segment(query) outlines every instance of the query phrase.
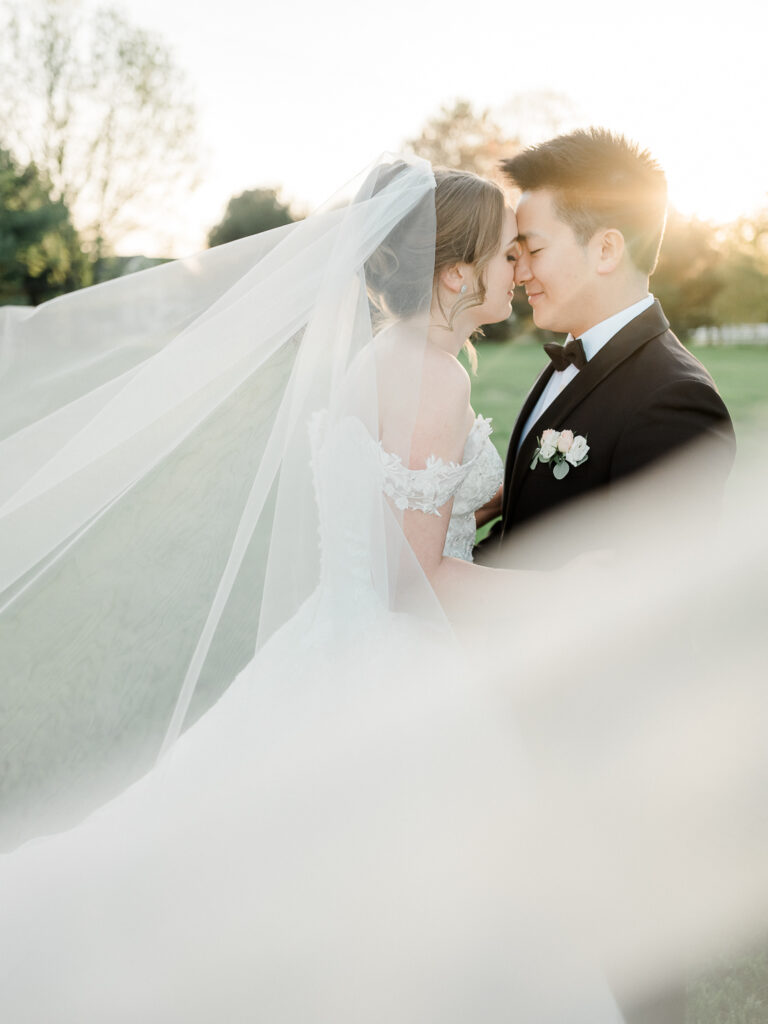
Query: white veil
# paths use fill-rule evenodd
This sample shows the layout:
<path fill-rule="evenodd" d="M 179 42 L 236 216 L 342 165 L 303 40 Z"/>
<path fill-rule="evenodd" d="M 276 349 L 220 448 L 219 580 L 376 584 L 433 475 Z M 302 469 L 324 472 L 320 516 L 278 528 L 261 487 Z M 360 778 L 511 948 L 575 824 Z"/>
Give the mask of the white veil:
<path fill-rule="evenodd" d="M 315 589 L 320 577 L 319 519 L 310 464 L 310 425 L 316 412 L 327 410 L 315 434 L 352 412 L 378 440 L 376 373 L 371 341 L 388 315 L 407 321 L 413 358 L 402 384 L 399 437 L 388 441 L 405 460 L 409 453 L 409 425 L 419 393 L 419 355 L 431 297 L 434 253 L 434 177 L 424 161 L 385 158 L 326 210 L 298 223 L 49 302 L 36 309 L 8 307 L 0 311 L 0 644 L 3 652 L 2 819 L 16 838 L 70 821 L 55 817 L 59 795 L 73 808 L 78 791 L 85 811 L 149 767 L 160 751 L 217 699 L 262 643 L 290 618 Z M 393 517 L 373 479 L 365 512 L 381 535 L 370 543 L 379 561 L 377 588 L 381 601 L 394 609 L 404 593 L 397 580 L 410 561 Z M 421 588 L 421 605 L 440 615 L 425 581 L 410 573 L 409 599 Z M 34 807 L 47 809 L 37 825 L 23 823 Z M 366 492 L 358 470 L 355 490 Z"/>

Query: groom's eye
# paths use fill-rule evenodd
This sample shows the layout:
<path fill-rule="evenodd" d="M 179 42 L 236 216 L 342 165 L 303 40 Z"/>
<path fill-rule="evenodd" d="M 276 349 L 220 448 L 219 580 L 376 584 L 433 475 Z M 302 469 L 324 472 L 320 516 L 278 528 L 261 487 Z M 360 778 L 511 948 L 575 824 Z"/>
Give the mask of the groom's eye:
<path fill-rule="evenodd" d="M 542 251 L 542 248 L 539 248 L 535 250 L 530 250 L 529 253 L 531 255 L 535 255 Z"/>

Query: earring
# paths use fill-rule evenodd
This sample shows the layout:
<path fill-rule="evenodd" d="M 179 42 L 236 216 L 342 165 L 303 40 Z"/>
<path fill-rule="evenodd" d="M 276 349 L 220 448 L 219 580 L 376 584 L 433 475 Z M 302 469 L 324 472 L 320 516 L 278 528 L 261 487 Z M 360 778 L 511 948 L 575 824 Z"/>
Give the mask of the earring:
<path fill-rule="evenodd" d="M 463 284 L 460 289 L 460 294 L 464 295 L 467 291 L 467 285 Z"/>

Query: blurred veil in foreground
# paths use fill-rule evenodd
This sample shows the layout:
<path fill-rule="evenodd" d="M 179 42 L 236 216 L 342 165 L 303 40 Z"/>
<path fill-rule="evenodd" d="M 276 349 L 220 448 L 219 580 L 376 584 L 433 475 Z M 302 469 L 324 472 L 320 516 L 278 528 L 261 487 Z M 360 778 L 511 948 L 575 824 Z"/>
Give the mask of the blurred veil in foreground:
<path fill-rule="evenodd" d="M 292 225 L 32 309 L 0 309 L 0 590 L 2 826 L 5 846 L 73 826 L 101 806 L 79 829 L 24 845 L 0 865 L 0 942 L 4 1019 L 33 1020 L 36 977 L 64 1020 L 252 1021 L 255 1004 L 271 1021 L 616 1021 L 609 1000 L 596 1012 L 589 971 L 603 972 L 623 994 L 651 990 L 732 945 L 754 941 L 768 926 L 768 698 L 762 641 L 768 549 L 754 516 L 766 503 L 765 486 L 734 479 L 730 513 L 717 528 L 697 526 L 695 461 L 673 463 L 612 493 L 609 521 L 603 495 L 521 534 L 516 543 L 604 550 L 606 558 L 553 573 L 509 573 L 485 600 L 480 585 L 446 616 L 404 539 L 401 515 L 382 492 L 382 452 L 407 464 L 419 398 L 434 262 L 434 177 L 423 161 L 385 160 L 355 184 L 354 199 Z M 109 802 L 149 769 L 163 749 L 158 792 L 142 805 L 141 783 Z M 219 729 L 230 697 L 248 686 L 238 728 Z M 198 730 L 208 757 L 187 763 L 185 739 Z M 398 413 L 383 435 L 380 414 L 384 394 Z M 664 515 L 672 486 L 679 492 L 674 522 Z M 93 888 L 68 885 L 75 869 Z"/>
<path fill-rule="evenodd" d="M 692 448 L 608 492 L 599 493 L 521 533 L 516 543 L 596 552 L 595 558 L 535 582 L 505 624 L 497 614 L 470 626 L 479 674 L 489 682 L 524 736 L 535 804 L 530 827 L 537 853 L 535 874 L 586 943 L 598 950 L 610 978 L 626 996 L 678 985 L 708 962 L 768 938 L 768 661 L 760 638 L 768 607 L 768 545 L 756 525 L 768 497 L 753 464 L 735 469 L 721 517 L 699 504 L 709 451 Z"/>

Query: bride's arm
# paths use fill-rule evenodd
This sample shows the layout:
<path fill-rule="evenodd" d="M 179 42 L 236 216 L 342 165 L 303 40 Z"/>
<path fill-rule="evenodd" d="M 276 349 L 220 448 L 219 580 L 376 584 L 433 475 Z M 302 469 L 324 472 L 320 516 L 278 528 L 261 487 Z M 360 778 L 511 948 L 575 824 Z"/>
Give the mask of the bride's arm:
<path fill-rule="evenodd" d="M 439 515 L 410 509 L 403 513 L 403 531 L 408 542 L 439 599 L 449 612 L 470 602 L 475 610 L 495 608 L 502 599 L 509 599 L 511 586 L 523 570 L 504 570 L 475 565 L 462 559 L 443 556 L 453 502 L 452 498 L 438 509 Z M 437 358 L 425 376 L 425 385 L 412 439 L 409 465 L 411 469 L 423 469 L 430 454 L 439 457 L 446 462 L 461 463 L 468 431 L 475 419 L 470 404 L 470 379 L 459 363 L 448 357 L 448 361 Z M 525 572 L 526 580 L 536 574 Z"/>
<path fill-rule="evenodd" d="M 487 625 L 500 616 L 505 619 L 514 614 L 515 601 L 535 599 L 536 582 L 547 574 L 526 570 L 494 568 L 475 564 L 460 558 L 443 556 L 443 552 L 453 499 L 439 509 L 440 516 L 413 510 L 405 511 L 403 518 L 403 529 L 406 537 L 440 602 L 450 619 L 469 628 L 479 625 Z"/>

